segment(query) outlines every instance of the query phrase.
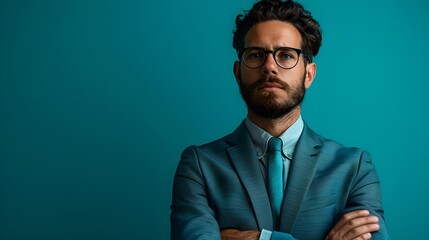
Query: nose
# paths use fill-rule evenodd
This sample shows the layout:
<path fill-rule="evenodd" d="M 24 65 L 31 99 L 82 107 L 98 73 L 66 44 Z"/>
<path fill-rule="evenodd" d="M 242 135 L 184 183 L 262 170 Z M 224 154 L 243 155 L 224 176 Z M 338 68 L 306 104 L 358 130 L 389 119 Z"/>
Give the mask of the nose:
<path fill-rule="evenodd" d="M 263 66 L 262 67 L 263 74 L 270 75 L 277 75 L 278 71 L 278 66 L 274 58 L 274 55 L 271 53 L 267 53 L 265 62 Z"/>

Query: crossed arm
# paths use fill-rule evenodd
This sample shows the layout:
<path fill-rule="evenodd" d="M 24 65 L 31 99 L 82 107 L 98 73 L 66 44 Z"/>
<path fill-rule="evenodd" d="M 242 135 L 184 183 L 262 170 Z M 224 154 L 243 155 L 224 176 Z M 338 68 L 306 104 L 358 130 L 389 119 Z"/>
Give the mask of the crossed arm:
<path fill-rule="evenodd" d="M 249 224 L 248 228 L 234 229 L 223 229 L 216 218 L 218 209 L 212 207 L 209 201 L 209 195 L 206 184 L 196 152 L 192 149 L 188 149 L 184 154 L 181 164 L 176 173 L 173 191 L 172 213 L 171 217 L 172 229 L 171 233 L 172 239 L 227 239 L 231 240 L 236 239 L 259 239 L 261 232 Z M 337 216 L 341 216 L 326 235 L 324 240 L 351 239 L 389 239 L 384 224 L 383 213 L 379 191 L 379 183 L 369 156 L 363 152 L 357 173 L 353 180 L 353 188 L 349 193 L 347 203 L 347 207 Z M 291 237 L 276 237 L 283 233 L 273 232 L 272 239 L 294 239 Z M 206 170 L 214 166 L 204 166 Z M 204 174 L 212 174 L 209 170 Z M 209 179 L 215 179 L 213 176 Z"/>
<path fill-rule="evenodd" d="M 346 214 L 342 216 L 339 220 L 330 231 L 324 240 L 362 240 L 371 239 L 371 233 L 379 230 L 378 217 L 370 215 L 369 211 L 365 210 L 357 210 Z M 222 240 L 258 240 L 260 236 L 260 232 L 258 230 L 254 230 L 242 231 L 234 229 L 225 229 L 221 231 L 221 236 Z"/>

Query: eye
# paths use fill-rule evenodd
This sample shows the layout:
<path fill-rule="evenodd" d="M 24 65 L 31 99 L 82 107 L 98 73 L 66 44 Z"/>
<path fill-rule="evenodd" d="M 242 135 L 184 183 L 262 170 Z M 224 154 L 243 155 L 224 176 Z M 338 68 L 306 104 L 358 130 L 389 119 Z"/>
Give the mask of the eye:
<path fill-rule="evenodd" d="M 257 52 L 255 53 L 250 53 L 248 56 L 248 58 L 260 58 L 261 56 L 261 54 Z"/>
<path fill-rule="evenodd" d="M 250 50 L 246 53 L 245 54 L 245 58 L 248 60 L 259 60 L 264 58 L 264 53 L 262 51 L 258 50 Z"/>
<path fill-rule="evenodd" d="M 276 55 L 276 58 L 279 60 L 288 60 L 295 59 L 296 57 L 294 53 L 292 52 L 294 51 L 286 50 L 279 50 Z"/>
<path fill-rule="evenodd" d="M 282 59 L 289 59 L 294 57 L 289 54 L 284 54 L 284 53 L 278 56 Z"/>

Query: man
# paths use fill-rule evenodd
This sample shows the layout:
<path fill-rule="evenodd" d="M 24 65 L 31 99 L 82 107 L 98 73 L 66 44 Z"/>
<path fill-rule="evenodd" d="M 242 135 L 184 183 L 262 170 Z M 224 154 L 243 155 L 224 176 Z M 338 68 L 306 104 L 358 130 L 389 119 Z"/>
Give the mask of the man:
<path fill-rule="evenodd" d="M 318 52 L 321 45 L 321 35 L 318 22 L 299 4 L 292 1 L 262 0 L 254 5 L 252 9 L 244 15 L 237 15 L 233 44 L 238 53 L 239 61 L 234 63 L 234 74 L 242 96 L 248 108 L 247 118 L 234 132 L 216 141 L 200 146 L 191 146 L 184 151 L 174 179 L 171 219 L 171 239 L 371 239 L 389 239 L 384 222 L 379 181 L 368 153 L 357 148 L 348 148 L 314 133 L 301 118 L 301 105 L 306 89 L 310 87 L 316 75 L 316 64 L 311 60 Z"/>

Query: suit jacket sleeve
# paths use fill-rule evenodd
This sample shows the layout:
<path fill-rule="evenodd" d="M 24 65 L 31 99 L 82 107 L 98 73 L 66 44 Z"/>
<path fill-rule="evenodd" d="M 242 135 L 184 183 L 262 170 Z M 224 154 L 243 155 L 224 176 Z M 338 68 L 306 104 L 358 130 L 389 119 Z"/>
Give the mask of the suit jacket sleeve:
<path fill-rule="evenodd" d="M 343 215 L 348 212 L 360 209 L 366 209 L 370 211 L 371 215 L 376 215 L 379 219 L 379 223 L 380 227 L 379 231 L 372 233 L 372 239 L 390 239 L 387 232 L 384 220 L 384 212 L 382 206 L 381 192 L 380 183 L 376 173 L 374 165 L 372 163 L 371 158 L 368 152 L 364 151 L 363 150 L 360 160 L 359 164 L 347 202 L 345 210 L 339 215 L 337 220 Z"/>
<path fill-rule="evenodd" d="M 188 147 L 183 153 L 175 174 L 173 186 L 172 200 L 170 222 L 171 220 L 171 239 L 181 240 L 190 239 L 220 239 L 220 233 L 219 226 L 215 217 L 215 214 L 209 204 L 204 177 L 199 165 L 199 160 L 194 147 Z"/>

